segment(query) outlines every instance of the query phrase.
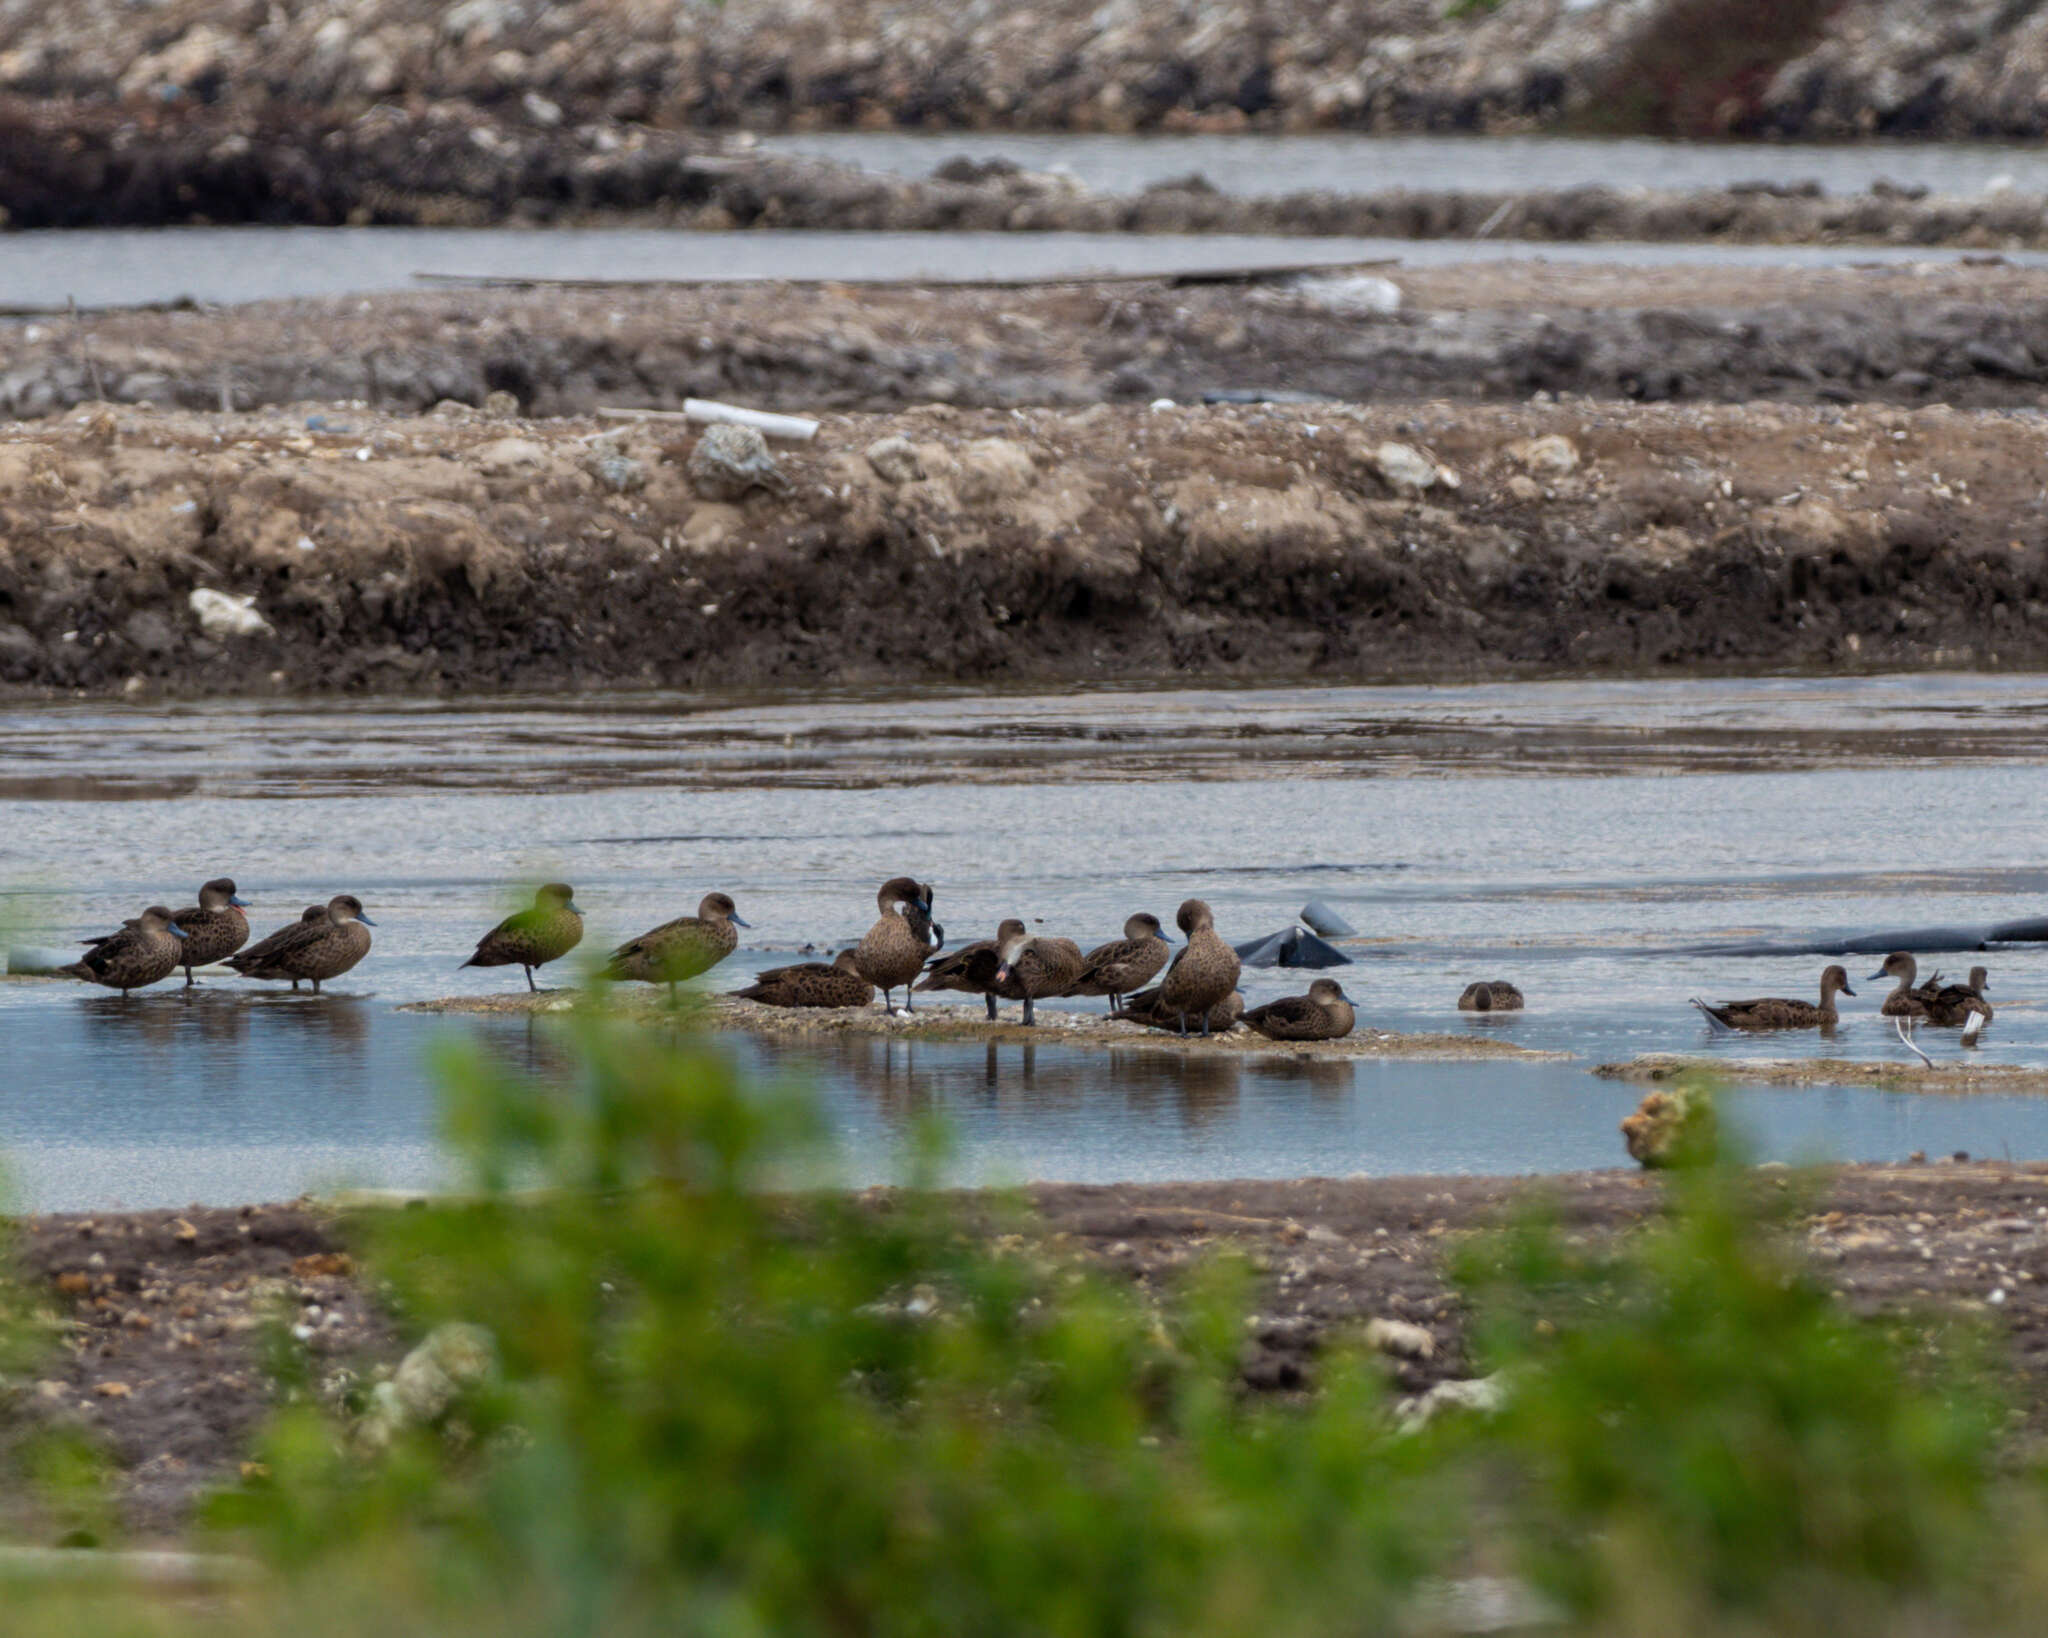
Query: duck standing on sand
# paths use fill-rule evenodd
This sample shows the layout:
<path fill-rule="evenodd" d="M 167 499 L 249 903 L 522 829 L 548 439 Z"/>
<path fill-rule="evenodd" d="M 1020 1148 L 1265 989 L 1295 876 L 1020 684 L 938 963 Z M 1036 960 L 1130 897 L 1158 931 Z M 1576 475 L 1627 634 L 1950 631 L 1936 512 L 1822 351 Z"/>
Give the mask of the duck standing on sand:
<path fill-rule="evenodd" d="M 950 991 L 982 995 L 985 999 L 987 1016 L 992 1022 L 998 1018 L 996 978 L 1002 963 L 1002 951 L 1008 944 L 1027 935 L 1027 928 L 1021 920 L 1011 917 L 1001 923 L 995 938 L 971 943 L 946 956 L 933 959 L 913 988 L 919 992 Z"/>
<path fill-rule="evenodd" d="M 583 912 L 573 903 L 573 889 L 565 883 L 547 883 L 538 890 L 532 907 L 507 917 L 479 941 L 475 952 L 462 966 L 487 967 L 517 964 L 523 968 L 530 992 L 538 992 L 533 975 L 535 969 L 567 954 L 581 942 L 584 932 Z"/>
<path fill-rule="evenodd" d="M 930 919 L 932 905 L 929 888 L 908 877 L 896 877 L 883 884 L 877 894 L 879 917 L 855 948 L 855 966 L 861 977 L 883 993 L 885 1010 L 893 1011 L 892 991 L 898 987 L 906 988 L 905 1012 L 914 1011 L 910 988 L 933 951 L 936 931 Z"/>
<path fill-rule="evenodd" d="M 1829 965 L 1821 975 L 1819 1004 L 1784 998 L 1757 998 L 1710 1005 L 1695 997 L 1691 1002 L 1713 1023 L 1725 1029 L 1756 1031 L 1817 1028 L 1831 1030 L 1840 1018 L 1834 1001 L 1837 994 L 1855 996 L 1843 965 Z"/>
<path fill-rule="evenodd" d="M 1917 961 L 1910 952 L 1898 951 L 1888 955 L 1880 969 L 1868 977 L 1873 981 L 1890 976 L 1897 981 L 1893 990 L 1886 997 L 1880 1008 L 1882 1016 L 1913 1020 L 1926 1018 L 1929 1014 L 1929 993 L 1916 989 Z"/>
<path fill-rule="evenodd" d="M 1159 988 L 1159 1010 L 1179 1016 L 1182 1034 L 1190 1017 L 1200 1017 L 1205 1035 L 1209 1032 L 1209 1011 L 1235 991 L 1242 967 L 1235 950 L 1216 933 L 1210 908 L 1203 900 L 1191 899 L 1181 904 L 1176 918 L 1179 929 L 1187 935 L 1187 944 L 1168 968 Z"/>
<path fill-rule="evenodd" d="M 1002 962 L 995 974 L 992 994 L 1023 1001 L 1022 1021 L 1027 1027 L 1035 1024 L 1034 1000 L 1064 995 L 1079 976 L 1085 959 L 1077 944 L 1065 938 L 1027 937 L 1020 927 L 1002 947 Z"/>
<path fill-rule="evenodd" d="M 1459 1011 L 1488 1012 L 1523 1010 L 1524 998 L 1518 987 L 1507 981 L 1476 981 L 1468 985 L 1459 998 L 1458 1007 Z"/>
<path fill-rule="evenodd" d="M 1078 996 L 1107 996 L 1111 1013 L 1118 1012 L 1122 998 L 1144 988 L 1166 965 L 1172 942 L 1164 933 L 1157 916 L 1139 912 L 1125 922 L 1123 939 L 1106 943 L 1086 953 L 1080 975 L 1066 993 Z"/>
<path fill-rule="evenodd" d="M 668 985 L 673 999 L 677 984 L 709 970 L 731 954 L 738 944 L 737 929 L 752 925 L 738 916 L 733 899 L 723 892 L 712 892 L 701 900 L 696 915 L 673 919 L 614 949 L 603 973 L 611 981 L 635 981 Z"/>
<path fill-rule="evenodd" d="M 312 924 L 325 921 L 328 907 L 316 904 L 305 907 L 300 920 L 275 930 L 260 941 L 235 955 L 229 964 L 248 976 L 246 964 L 261 966 L 286 942 Z M 293 989 L 298 989 L 297 980 L 293 980 Z"/>
<path fill-rule="evenodd" d="M 1319 1041 L 1339 1039 L 1350 1034 L 1355 1024 L 1354 1006 L 1338 982 L 1328 979 L 1313 981 L 1306 996 L 1284 997 L 1243 1013 L 1243 1023 L 1269 1038 L 1281 1041 Z"/>
<path fill-rule="evenodd" d="M 88 952 L 79 961 L 58 969 L 66 975 L 119 990 L 125 998 L 131 990 L 156 983 L 177 970 L 185 934 L 166 907 L 153 905 L 117 932 L 91 942 Z"/>
<path fill-rule="evenodd" d="M 262 980 L 290 979 L 294 991 L 301 980 L 309 981 L 316 996 L 323 982 L 347 973 L 369 953 L 372 941 L 368 928 L 376 925 L 353 894 L 340 894 L 330 900 L 318 920 L 309 915 L 296 927 L 282 930 L 256 947 L 231 955 L 227 962 L 245 977 Z"/>
<path fill-rule="evenodd" d="M 178 910 L 173 920 L 185 935 L 180 950 L 180 965 L 184 968 L 187 988 L 194 984 L 193 969 L 222 961 L 245 944 L 251 931 L 233 879 L 222 877 L 205 883 L 199 891 L 197 906 Z"/>
<path fill-rule="evenodd" d="M 1165 1008 L 1161 1001 L 1161 987 L 1155 987 L 1126 998 L 1119 1018 L 1149 1027 L 1186 1034 L 1185 1021 L 1182 1015 Z M 1242 1020 L 1246 1012 L 1242 993 L 1234 990 L 1210 1007 L 1201 1019 L 1203 1034 L 1227 1034 Z"/>
<path fill-rule="evenodd" d="M 873 999 L 874 989 L 859 973 L 852 948 L 840 952 L 832 963 L 807 963 L 762 971 L 750 987 L 732 992 L 737 998 L 781 1008 L 853 1008 L 866 1006 Z"/>

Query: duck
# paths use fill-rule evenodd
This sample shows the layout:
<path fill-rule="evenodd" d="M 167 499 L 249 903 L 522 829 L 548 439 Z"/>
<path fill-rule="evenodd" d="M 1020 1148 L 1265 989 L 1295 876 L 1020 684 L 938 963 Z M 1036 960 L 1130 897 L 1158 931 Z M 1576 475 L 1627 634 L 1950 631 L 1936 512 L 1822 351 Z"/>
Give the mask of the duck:
<path fill-rule="evenodd" d="M 317 919 L 309 911 L 299 924 L 263 941 L 262 945 L 230 956 L 227 963 L 245 977 L 263 980 L 289 979 L 295 991 L 301 980 L 309 981 L 316 996 L 323 982 L 347 973 L 369 953 L 372 941 L 367 929 L 376 925 L 355 895 L 334 895 Z"/>
<path fill-rule="evenodd" d="M 1185 1015 L 1165 1008 L 1161 1002 L 1162 987 L 1156 986 L 1125 999 L 1119 1018 L 1149 1027 L 1186 1034 Z M 1201 1019 L 1203 1034 L 1224 1034 L 1232 1030 L 1245 1014 L 1244 998 L 1240 992 L 1233 990 L 1208 1009 Z"/>
<path fill-rule="evenodd" d="M 883 993 L 885 1010 L 893 1010 L 893 989 L 903 987 L 906 992 L 905 1012 L 914 1010 L 910 989 L 934 951 L 930 888 L 908 877 L 895 877 L 884 883 L 877 893 L 879 917 L 856 946 L 855 957 L 858 974 Z"/>
<path fill-rule="evenodd" d="M 1079 976 L 1085 959 L 1077 943 L 1065 938 L 1027 937 L 1020 925 L 1010 923 L 1016 930 L 1001 948 L 1002 961 L 994 976 L 993 995 L 1023 1001 L 1022 1023 L 1027 1026 L 1035 1025 L 1034 1004 L 1036 999 L 1064 995 Z"/>
<path fill-rule="evenodd" d="M 1285 997 L 1244 1012 L 1242 1022 L 1261 1034 L 1278 1041 L 1319 1041 L 1339 1039 L 1350 1034 L 1355 1024 L 1355 1008 L 1337 980 L 1319 979 L 1312 982 L 1306 995 Z"/>
<path fill-rule="evenodd" d="M 243 972 L 244 964 L 263 964 L 289 939 L 310 924 L 325 921 L 328 909 L 323 903 L 306 906 L 299 921 L 280 927 L 255 944 L 232 956 L 228 964 Z M 296 990 L 298 981 L 294 979 L 292 987 Z"/>
<path fill-rule="evenodd" d="M 679 982 L 701 975 L 727 957 L 738 945 L 738 929 L 752 926 L 738 915 L 733 899 L 722 891 L 704 895 L 694 916 L 675 918 L 619 946 L 611 953 L 603 974 L 609 980 L 668 984 L 672 997 Z"/>
<path fill-rule="evenodd" d="M 1521 1010 L 1525 1007 L 1523 994 L 1514 984 L 1496 979 L 1495 981 L 1480 981 L 1469 984 L 1461 994 L 1458 1003 L 1458 1010 L 1470 1012 L 1488 1012 Z"/>
<path fill-rule="evenodd" d="M 1837 964 L 1828 966 L 1820 977 L 1820 1003 L 1780 998 L 1757 998 L 1710 1005 L 1695 997 L 1691 1003 L 1712 1021 L 1727 1029 L 1757 1031 L 1785 1029 L 1832 1028 L 1840 1019 L 1834 1000 L 1837 994 L 1854 997 L 1844 966 Z"/>
<path fill-rule="evenodd" d="M 1084 955 L 1081 973 L 1067 993 L 1079 996 L 1107 996 L 1112 1014 L 1118 1011 L 1122 997 L 1137 991 L 1152 981 L 1166 964 L 1172 944 L 1156 915 L 1137 913 L 1126 919 L 1123 938 L 1097 946 Z"/>
<path fill-rule="evenodd" d="M 90 942 L 89 950 L 80 960 L 59 969 L 63 974 L 119 990 L 125 999 L 131 990 L 156 983 L 178 970 L 185 933 L 166 906 L 151 906 L 115 933 Z"/>
<path fill-rule="evenodd" d="M 1904 951 L 1896 951 L 1887 956 L 1879 970 L 1868 977 L 1873 981 L 1889 977 L 1897 979 L 1895 987 L 1880 1006 L 1882 1016 L 1910 1019 L 1923 1019 L 1929 1015 L 1929 993 L 1916 988 L 1917 962 L 1913 955 Z"/>
<path fill-rule="evenodd" d="M 854 1008 L 867 1006 L 873 999 L 874 988 L 858 971 L 853 947 L 840 952 L 830 964 L 814 962 L 761 971 L 751 987 L 732 992 L 737 998 L 768 1006 L 788 1008 Z"/>
<path fill-rule="evenodd" d="M 1984 995 L 1988 982 L 1988 968 L 1976 966 L 1970 970 L 1968 983 L 1943 985 L 1937 989 L 1932 979 L 1918 992 L 1927 1007 L 1927 1022 L 1938 1027 L 1968 1027 L 1973 1015 L 1988 1024 L 1993 1015 L 1993 1008 Z"/>
<path fill-rule="evenodd" d="M 199 891 L 197 905 L 176 911 L 174 920 L 185 936 L 180 949 L 180 965 L 184 968 L 187 988 L 194 984 L 193 969 L 225 960 L 247 942 L 250 931 L 245 902 L 238 897 L 234 880 L 221 876 L 204 884 Z"/>
<path fill-rule="evenodd" d="M 1178 908 L 1176 923 L 1188 941 L 1167 969 L 1159 988 L 1159 1007 L 1181 1017 L 1183 1034 L 1188 1018 L 1201 1017 L 1205 1035 L 1209 1030 L 1209 1012 L 1236 988 L 1242 965 L 1234 949 L 1216 933 L 1210 907 L 1203 901 L 1191 898 Z"/>
<path fill-rule="evenodd" d="M 1022 920 L 1011 917 L 1001 922 L 994 938 L 975 941 L 942 958 L 933 958 L 913 988 L 919 992 L 953 991 L 984 996 L 988 1020 L 995 1021 L 998 1016 L 996 977 L 1002 962 L 1002 950 L 1013 941 L 1025 937 L 1028 930 Z"/>
<path fill-rule="evenodd" d="M 537 992 L 533 970 L 567 954 L 581 942 L 584 932 L 583 912 L 574 904 L 574 889 L 565 883 L 547 883 L 538 889 L 532 907 L 509 916 L 479 940 L 474 952 L 463 967 L 522 966 L 530 992 Z"/>

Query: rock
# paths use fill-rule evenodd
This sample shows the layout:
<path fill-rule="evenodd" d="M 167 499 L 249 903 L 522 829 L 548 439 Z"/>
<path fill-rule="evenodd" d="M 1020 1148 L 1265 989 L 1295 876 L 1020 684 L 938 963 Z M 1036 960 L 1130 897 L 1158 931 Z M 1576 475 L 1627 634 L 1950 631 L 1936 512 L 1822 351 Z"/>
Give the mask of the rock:
<path fill-rule="evenodd" d="M 1400 1320 L 1376 1318 L 1368 1323 L 1362 1336 L 1366 1346 L 1380 1353 L 1407 1359 L 1426 1360 L 1434 1356 L 1436 1344 L 1434 1336 L 1427 1327 Z"/>
<path fill-rule="evenodd" d="M 865 458 L 878 476 L 888 483 L 901 484 L 923 480 L 926 475 L 922 462 L 915 447 L 907 438 L 898 435 L 881 438 L 870 444 L 865 452 Z"/>
<path fill-rule="evenodd" d="M 145 654 L 153 656 L 171 652 L 178 645 L 178 634 L 163 613 L 154 609 L 144 609 L 133 613 L 123 624 L 122 633 L 132 645 Z"/>
<path fill-rule="evenodd" d="M 434 403 L 426 413 L 434 418 L 446 420 L 465 421 L 473 418 L 477 412 L 473 406 L 455 399 L 443 398 Z"/>
<path fill-rule="evenodd" d="M 485 1381 L 496 1369 L 495 1344 L 489 1332 L 479 1325 L 449 1322 L 438 1327 L 405 1357 L 391 1380 L 395 1398 L 406 1419 L 416 1424 L 432 1422 L 445 1414 L 462 1392 Z"/>
<path fill-rule="evenodd" d="M 601 451 L 595 454 L 592 464 L 594 474 L 605 487 L 619 494 L 633 493 L 645 488 L 648 474 L 644 463 L 617 451 Z"/>
<path fill-rule="evenodd" d="M 1419 495 L 1444 482 L 1448 474 L 1433 460 L 1410 445 L 1389 441 L 1378 444 L 1365 459 L 1369 469 L 1389 488 L 1398 494 Z M 1454 478 L 1448 486 L 1455 487 Z"/>
<path fill-rule="evenodd" d="M 791 486 L 769 450 L 764 436 L 754 428 L 722 423 L 707 427 L 688 457 L 686 472 L 696 493 L 707 501 L 735 503 L 759 487 L 779 495 L 789 494 Z"/>
<path fill-rule="evenodd" d="M 1400 311 L 1404 292 L 1392 281 L 1380 276 L 1361 273 L 1303 275 L 1292 281 L 1289 288 L 1303 304 L 1325 311 L 1349 315 L 1390 315 Z"/>
<path fill-rule="evenodd" d="M 986 505 L 1017 497 L 1033 486 L 1037 477 L 1036 465 L 1029 451 L 1015 441 L 999 438 L 984 438 L 970 441 L 959 452 L 960 471 L 957 481 L 960 497 L 970 505 Z"/>
<path fill-rule="evenodd" d="M 471 452 L 471 458 L 481 472 L 488 476 L 507 476 L 539 468 L 549 462 L 548 450 L 537 441 L 520 438 L 504 438 L 479 446 Z"/>
<path fill-rule="evenodd" d="M 215 637 L 243 637 L 274 634 L 274 629 L 266 618 L 255 610 L 255 596 L 228 594 L 206 588 L 196 588 L 189 594 L 188 605 L 204 632 Z"/>
<path fill-rule="evenodd" d="M 1526 472 L 1546 476 L 1565 476 L 1576 470 L 1580 464 L 1580 454 L 1572 440 L 1561 435 L 1554 434 L 1518 441 L 1509 445 L 1506 452 L 1509 458 Z"/>
<path fill-rule="evenodd" d="M 495 419 L 516 419 L 520 412 L 520 402 L 516 395 L 502 388 L 486 394 L 482 407 L 485 417 Z"/>
<path fill-rule="evenodd" d="M 1405 1398 L 1397 1404 L 1395 1414 L 1404 1433 L 1419 1430 L 1445 1411 L 1463 1410 L 1485 1415 L 1497 1413 L 1506 1402 L 1506 1385 L 1499 1372 L 1489 1377 L 1441 1382 L 1422 1394 Z"/>
<path fill-rule="evenodd" d="M 1716 1125 L 1710 1095 L 1702 1089 L 1682 1086 L 1669 1091 L 1658 1090 L 1648 1093 L 1641 1101 L 1636 1112 L 1622 1120 L 1620 1127 L 1629 1155 L 1646 1169 L 1660 1169 L 1711 1156 L 1715 1141 Z"/>

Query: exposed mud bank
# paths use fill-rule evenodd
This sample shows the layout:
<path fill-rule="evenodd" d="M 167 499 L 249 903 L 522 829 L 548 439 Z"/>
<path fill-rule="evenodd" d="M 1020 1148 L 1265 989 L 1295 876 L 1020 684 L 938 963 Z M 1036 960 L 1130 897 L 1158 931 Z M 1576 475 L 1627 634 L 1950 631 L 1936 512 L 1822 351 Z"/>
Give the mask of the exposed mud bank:
<path fill-rule="evenodd" d="M 1610 0 L 1447 7 L 1438 0 L 1352 0 L 1335 8 L 1308 0 L 1198 0 L 1172 7 L 1076 0 L 960 7 L 933 0 L 737 0 L 712 8 L 677 0 L 461 0 L 305 0 L 280 8 L 232 0 L 166 0 L 140 25 L 126 0 L 76 0 L 61 7 L 17 7 L 0 20 L 0 88 L 34 96 L 360 111 L 379 104 L 461 103 L 541 126 L 606 118 L 671 125 L 884 125 L 1102 130 L 1348 127 L 1392 131 L 1514 131 L 1588 125 L 1676 134 L 2040 136 L 2048 125 L 2038 88 L 2048 73 L 2048 22 L 2036 6 L 2004 0 L 1849 0 Z"/>
<path fill-rule="evenodd" d="M 2048 1070 L 2009 1064 L 1939 1061 L 1931 1067 L 1916 1059 L 1882 1060 L 1851 1060 L 1835 1058 L 1757 1058 L 1651 1053 L 1623 1061 L 1596 1065 L 1591 1073 L 1603 1078 L 1652 1085 L 1693 1077 L 1736 1084 L 1795 1087 L 1849 1085 L 1948 1095 L 2048 1093 Z"/>
<path fill-rule="evenodd" d="M 1129 283 L 1027 289 L 695 287 L 664 290 L 475 290 L 262 304 L 223 311 L 124 312 L 0 322 L 0 415 L 38 418 L 96 399 L 194 409 L 351 401 L 402 413 L 507 390 L 534 416 L 587 414 L 604 405 L 676 408 L 690 395 L 794 411 L 892 411 L 937 401 L 965 408 L 1200 402 L 1206 394 L 1270 392 L 1373 403 L 1433 398 L 1524 401 L 1541 392 L 1651 401 L 1887 402 L 1985 407 L 2038 405 L 2048 373 L 2048 272 L 1991 266 L 1829 270 L 1578 267 L 1517 263 L 1376 270 L 1400 292 L 1399 312 L 1363 310 L 1343 275 L 1232 287 Z"/>
<path fill-rule="evenodd" d="M 1756 186 L 1676 192 L 1600 187 L 1518 191 L 1476 174 L 1472 188 L 1413 191 L 1362 175 L 1356 190 L 1288 192 L 1259 197 L 1217 192 L 1198 175 L 1127 195 L 1094 193 L 1069 177 L 959 160 L 922 179 L 880 175 L 814 158 L 764 154 L 719 139 L 634 125 L 509 123 L 461 104 L 420 111 L 382 106 L 355 118 L 316 108 L 219 109 L 176 102 L 142 107 L 36 103 L 0 97 L 0 225 L 23 229 L 217 224 L 434 226 L 644 224 L 704 229 L 1082 232 L 1793 244 L 1948 246 L 1992 250 L 2048 247 L 2048 200 L 2011 191 L 1968 198 L 1925 197 L 1901 188 L 1830 197 L 1813 187 Z"/>
<path fill-rule="evenodd" d="M 0 679 L 18 688 L 190 693 L 912 681 L 1110 679 L 1180 674 L 1477 677 L 1691 668 L 2025 666 L 2048 664 L 2048 508 L 2036 478 L 2044 424 L 2035 413 L 1762 408 L 1417 406 L 1395 411 L 1318 406 L 998 413 L 936 407 L 892 417 L 830 416 L 815 444 L 777 450 L 774 486 L 739 495 L 707 477 L 687 429 L 354 414 L 310 429 L 300 416 L 83 411 L 0 440 Z"/>

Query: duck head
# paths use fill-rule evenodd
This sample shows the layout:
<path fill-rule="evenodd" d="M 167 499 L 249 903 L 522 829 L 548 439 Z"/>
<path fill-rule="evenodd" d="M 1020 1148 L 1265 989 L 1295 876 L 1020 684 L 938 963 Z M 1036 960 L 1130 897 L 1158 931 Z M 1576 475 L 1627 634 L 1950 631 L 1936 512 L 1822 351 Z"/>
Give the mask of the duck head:
<path fill-rule="evenodd" d="M 1125 938 L 1134 941 L 1154 938 L 1171 946 L 1174 941 L 1165 934 L 1158 918 L 1150 913 L 1137 913 L 1128 918 L 1124 926 Z"/>
<path fill-rule="evenodd" d="M 1200 931 L 1213 930 L 1213 915 L 1207 903 L 1195 898 L 1184 902 L 1177 911 L 1176 923 L 1180 930 L 1191 938 Z"/>
<path fill-rule="evenodd" d="M 1856 993 L 1850 985 L 1845 967 L 1840 964 L 1833 964 L 1824 970 L 1821 981 L 1823 1004 L 1836 993 L 1854 997 Z"/>
<path fill-rule="evenodd" d="M 1975 966 L 1970 970 L 1969 979 L 1969 988 L 1983 994 L 1988 989 L 1988 968 L 1981 966 Z"/>
<path fill-rule="evenodd" d="M 574 903 L 573 888 L 566 883 L 548 883 L 538 888 L 535 899 L 535 909 L 560 909 L 579 916 L 583 914 L 578 906 Z"/>
<path fill-rule="evenodd" d="M 996 974 L 996 982 L 1006 982 L 1010 976 L 1011 964 L 1028 941 L 1028 930 L 1020 918 L 1007 918 L 999 926 L 995 942 L 1001 961 Z"/>
<path fill-rule="evenodd" d="M 326 910 L 329 918 L 335 925 L 344 925 L 352 920 L 367 926 L 377 926 L 376 922 L 367 915 L 359 899 L 353 895 L 341 894 L 330 900 Z"/>
<path fill-rule="evenodd" d="M 857 951 L 850 947 L 838 953 L 832 964 L 835 970 L 857 977 L 860 976 L 857 964 Z"/>
<path fill-rule="evenodd" d="M 152 906 L 145 910 L 137 920 L 141 928 L 150 932 L 167 932 L 181 940 L 187 936 L 185 930 L 176 923 L 170 910 L 162 906 Z"/>
<path fill-rule="evenodd" d="M 1888 955 L 1879 970 L 1870 975 L 1868 981 L 1876 981 L 1888 977 L 1893 977 L 1910 986 L 1917 975 L 1917 962 L 1911 954 L 1903 951 L 1897 951 Z"/>
<path fill-rule="evenodd" d="M 1350 1004 L 1351 1000 L 1337 981 L 1330 979 L 1318 979 L 1311 983 L 1308 994 L 1311 1000 L 1323 1005 L 1331 1005 L 1339 1003 Z"/>
<path fill-rule="evenodd" d="M 246 908 L 246 902 L 238 897 L 235 883 L 232 879 L 223 877 L 206 882 L 199 891 L 199 904 L 202 909 L 215 910 L 227 907 Z"/>
<path fill-rule="evenodd" d="M 743 929 L 752 925 L 738 915 L 733 898 L 722 892 L 712 892 L 699 901 L 698 916 L 701 920 L 723 920 Z"/>

